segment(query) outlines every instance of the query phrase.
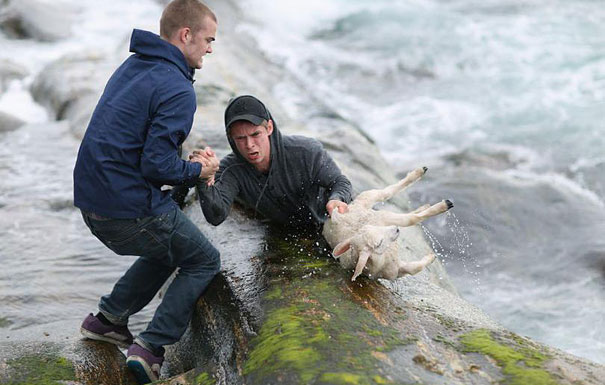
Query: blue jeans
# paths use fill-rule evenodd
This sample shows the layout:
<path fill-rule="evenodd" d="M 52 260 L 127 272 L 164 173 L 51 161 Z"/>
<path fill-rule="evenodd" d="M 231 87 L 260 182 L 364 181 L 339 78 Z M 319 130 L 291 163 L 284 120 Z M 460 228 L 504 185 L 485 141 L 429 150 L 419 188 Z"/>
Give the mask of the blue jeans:
<path fill-rule="evenodd" d="M 178 267 L 179 271 L 167 290 L 148 327 L 137 338 L 154 351 L 161 351 L 162 346 L 176 343 L 186 330 L 196 302 L 214 276 L 220 271 L 220 257 L 219 253 L 196 226 L 178 209 L 176 208 L 160 216 L 131 219 L 105 219 L 83 212 L 84 221 L 95 236 L 109 248 L 120 255 L 134 255 L 139 257 L 114 286 L 111 294 L 103 296 L 99 303 L 99 310 L 110 321 L 119 325 L 126 325 L 130 315 L 135 314 L 150 302 L 165 282 Z"/>

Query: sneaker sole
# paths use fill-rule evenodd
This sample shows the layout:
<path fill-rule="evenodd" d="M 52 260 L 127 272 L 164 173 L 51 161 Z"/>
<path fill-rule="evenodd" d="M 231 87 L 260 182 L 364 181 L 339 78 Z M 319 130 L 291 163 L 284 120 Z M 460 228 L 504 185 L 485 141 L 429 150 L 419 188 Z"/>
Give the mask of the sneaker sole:
<path fill-rule="evenodd" d="M 147 384 L 160 379 L 156 376 L 155 376 L 149 367 L 144 361 L 143 359 L 137 356 L 129 356 L 126 361 L 128 368 L 132 371 L 136 378 L 139 384 Z"/>
<path fill-rule="evenodd" d="M 108 337 L 91 332 L 85 328 L 81 327 L 80 330 L 81 334 L 85 337 L 94 340 L 106 342 L 116 345 L 124 349 L 126 349 L 132 344 L 126 341 L 122 341 L 109 337 Z"/>

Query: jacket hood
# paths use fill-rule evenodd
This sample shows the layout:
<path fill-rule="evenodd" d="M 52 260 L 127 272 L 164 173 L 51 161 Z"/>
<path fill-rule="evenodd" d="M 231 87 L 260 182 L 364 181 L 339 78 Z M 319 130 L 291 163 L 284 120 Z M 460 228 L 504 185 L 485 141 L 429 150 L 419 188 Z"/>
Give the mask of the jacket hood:
<path fill-rule="evenodd" d="M 195 69 L 189 67 L 183 54 L 176 46 L 164 40 L 159 36 L 151 32 L 137 29 L 134 29 L 131 37 L 130 46 L 130 52 L 146 56 L 161 58 L 175 64 L 184 75 L 192 82 L 195 70 Z"/>
<path fill-rule="evenodd" d="M 275 161 L 283 152 L 283 147 L 282 136 L 280 131 L 275 120 L 272 116 L 270 111 L 265 107 L 270 119 L 273 123 L 273 133 L 269 136 L 270 146 L 270 160 L 271 158 L 269 174 L 275 163 Z M 233 152 L 239 160 L 243 161 L 251 167 L 254 168 L 240 153 L 235 143 L 231 137 L 229 132 L 229 128 L 227 125 L 225 128 L 228 141 L 231 147 Z M 230 101 L 225 111 L 227 111 L 230 105 L 242 96 L 234 98 Z M 262 104 L 257 98 L 254 99 L 258 100 Z"/>

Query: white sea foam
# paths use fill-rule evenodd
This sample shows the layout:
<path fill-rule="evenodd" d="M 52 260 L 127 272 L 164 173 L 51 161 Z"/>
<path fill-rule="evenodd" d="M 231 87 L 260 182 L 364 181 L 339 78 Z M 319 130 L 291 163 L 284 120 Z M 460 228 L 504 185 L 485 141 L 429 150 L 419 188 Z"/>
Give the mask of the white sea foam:
<path fill-rule="evenodd" d="M 564 192 L 573 194 L 578 196 L 600 208 L 605 208 L 605 204 L 601 197 L 600 197 L 592 191 L 587 189 L 575 181 L 570 179 L 564 175 L 558 173 L 552 172 L 541 174 L 515 169 L 509 169 L 497 175 L 513 178 L 508 180 L 518 183 L 530 184 L 545 183 Z"/>
<path fill-rule="evenodd" d="M 34 101 L 31 94 L 26 86 L 28 81 L 22 81 L 14 80 L 3 94 L 0 95 L 0 111 L 3 111 L 23 120 L 25 123 L 35 123 L 44 122 L 49 119 L 48 111 Z"/>

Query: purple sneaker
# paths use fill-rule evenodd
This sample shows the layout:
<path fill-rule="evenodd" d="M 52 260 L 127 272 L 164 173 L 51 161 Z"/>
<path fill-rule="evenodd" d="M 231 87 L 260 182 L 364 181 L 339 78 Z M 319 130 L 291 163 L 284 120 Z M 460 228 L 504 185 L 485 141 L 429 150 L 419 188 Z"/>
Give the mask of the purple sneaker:
<path fill-rule="evenodd" d="M 127 327 L 128 326 L 112 325 L 105 325 L 96 317 L 91 312 L 83 322 L 80 329 L 81 334 L 90 339 L 108 342 L 123 348 L 128 348 L 133 341 L 133 337 Z"/>
<path fill-rule="evenodd" d="M 127 353 L 127 360 L 126 360 L 128 368 L 133 372 L 139 384 L 145 384 L 159 380 L 161 366 L 164 360 L 163 356 L 156 356 L 136 343 L 130 346 Z"/>

